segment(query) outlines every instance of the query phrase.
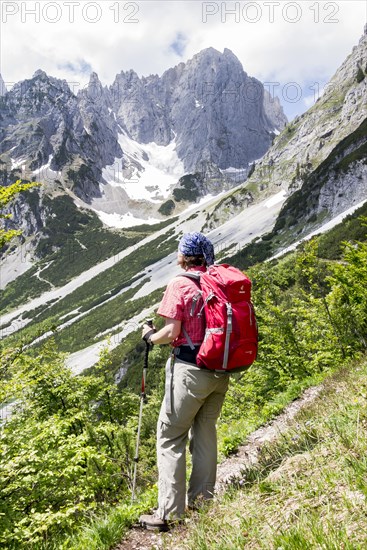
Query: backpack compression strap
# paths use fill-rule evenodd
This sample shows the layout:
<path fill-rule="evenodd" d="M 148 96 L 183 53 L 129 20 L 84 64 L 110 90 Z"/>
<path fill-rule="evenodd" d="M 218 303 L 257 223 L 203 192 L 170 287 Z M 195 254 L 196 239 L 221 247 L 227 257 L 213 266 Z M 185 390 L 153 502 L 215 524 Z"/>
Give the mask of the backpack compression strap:
<path fill-rule="evenodd" d="M 223 370 L 226 370 L 227 368 L 228 363 L 229 351 L 230 337 L 232 332 L 232 308 L 231 304 L 228 302 L 226 303 L 227 315 L 227 325 L 226 332 L 225 345 L 223 359 L 223 367 L 222 365 Z"/>

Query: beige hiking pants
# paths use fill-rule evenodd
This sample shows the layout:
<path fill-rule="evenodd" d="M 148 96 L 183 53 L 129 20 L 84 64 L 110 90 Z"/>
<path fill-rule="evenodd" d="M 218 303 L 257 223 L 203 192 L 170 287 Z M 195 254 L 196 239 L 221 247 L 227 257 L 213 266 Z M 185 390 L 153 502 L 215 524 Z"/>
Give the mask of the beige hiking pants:
<path fill-rule="evenodd" d="M 159 479 L 158 492 L 158 515 L 163 519 L 176 519 L 182 516 L 185 510 L 186 492 L 186 445 L 190 428 L 191 430 L 190 451 L 192 455 L 192 472 L 190 478 L 188 490 L 188 505 L 193 504 L 196 498 L 200 496 L 205 499 L 212 498 L 216 479 L 217 459 L 217 446 L 216 423 L 220 413 L 229 382 L 229 375 L 224 373 L 216 373 L 176 359 L 171 367 L 171 383 L 166 385 L 166 395 L 162 405 L 158 421 L 157 432 L 157 452 Z M 167 392 L 170 392 L 170 399 L 167 400 Z"/>

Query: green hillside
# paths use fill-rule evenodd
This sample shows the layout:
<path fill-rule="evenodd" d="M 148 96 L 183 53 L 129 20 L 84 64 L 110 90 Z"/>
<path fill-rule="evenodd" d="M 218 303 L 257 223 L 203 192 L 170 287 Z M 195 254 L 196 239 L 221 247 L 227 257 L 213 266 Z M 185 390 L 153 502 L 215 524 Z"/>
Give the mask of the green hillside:
<path fill-rule="evenodd" d="M 31 268 L 11 282 L 6 287 L 1 293 L 0 300 L 0 307 L 3 312 L 12 310 L 26 301 L 54 288 L 63 286 L 75 277 L 94 266 L 138 243 L 148 236 L 174 222 L 174 218 L 160 224 L 139 226 L 122 230 L 114 229 L 107 229 L 93 211 L 79 209 L 69 195 L 63 195 L 52 198 L 46 196 L 43 201 L 48 213 L 44 228 L 38 237 L 38 243 L 35 249 L 35 257 L 39 259 Z M 30 207 L 37 208 L 36 191 L 24 193 Z"/>
<path fill-rule="evenodd" d="M 16 338 L 3 342 L 1 352 L 2 361 L 0 402 L 15 400 L 16 406 L 1 431 L 0 508 L 0 543 L 9 549 L 32 548 L 107 548 L 116 543 L 130 524 L 135 521 L 141 511 L 149 509 L 154 503 L 157 474 L 155 462 L 155 427 L 164 388 L 164 363 L 169 347 L 159 345 L 151 352 L 148 379 L 149 401 L 144 407 L 138 480 L 138 502 L 130 506 L 134 448 L 139 402 L 139 392 L 144 350 L 138 333 L 133 333 L 110 356 L 105 352 L 98 366 L 78 377 L 73 377 L 64 363 L 57 340 L 47 342 L 42 348 L 26 350 L 17 344 Z M 260 342 L 258 359 L 248 372 L 233 376 L 218 428 L 220 457 L 230 456 L 252 431 L 276 415 L 306 388 L 321 382 L 342 366 L 355 371 L 355 360 L 363 357 L 366 351 L 367 315 L 367 242 L 346 244 L 341 261 L 323 259 L 318 256 L 319 239 L 313 239 L 298 251 L 270 264 L 260 264 L 251 268 L 250 275 L 254 283 L 253 296 L 259 324 Z M 127 373 L 118 387 L 113 376 L 118 366 L 123 366 Z M 364 419 L 360 412 L 360 431 Z M 225 549 L 227 542 L 217 546 Z"/>

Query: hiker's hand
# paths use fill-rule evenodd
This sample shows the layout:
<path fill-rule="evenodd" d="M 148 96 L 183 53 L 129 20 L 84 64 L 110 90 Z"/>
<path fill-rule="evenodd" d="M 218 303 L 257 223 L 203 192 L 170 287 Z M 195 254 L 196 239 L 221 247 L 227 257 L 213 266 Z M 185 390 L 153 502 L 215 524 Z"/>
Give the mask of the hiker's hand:
<path fill-rule="evenodd" d="M 150 324 L 145 323 L 143 326 L 142 335 L 143 340 L 144 340 L 151 350 L 153 346 L 153 344 L 150 339 L 152 335 L 156 332 L 156 330 L 153 324 L 148 325 Z"/>
<path fill-rule="evenodd" d="M 154 325 L 151 325 L 151 326 L 145 323 L 143 325 L 142 334 L 142 338 L 145 339 L 146 339 L 147 334 L 150 333 L 152 334 L 156 332 L 156 329 Z"/>

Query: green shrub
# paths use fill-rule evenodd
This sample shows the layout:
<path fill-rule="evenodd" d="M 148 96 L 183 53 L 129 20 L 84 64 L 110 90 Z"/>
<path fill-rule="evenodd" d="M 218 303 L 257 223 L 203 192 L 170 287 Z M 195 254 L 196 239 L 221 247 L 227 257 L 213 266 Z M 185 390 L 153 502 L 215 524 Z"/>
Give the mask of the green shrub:
<path fill-rule="evenodd" d="M 176 187 L 173 191 L 173 197 L 177 202 L 184 201 L 194 202 L 200 196 L 199 187 L 202 183 L 202 176 L 198 173 L 186 175 L 180 178 L 179 182 L 179 187 Z"/>
<path fill-rule="evenodd" d="M 36 360 L 24 354 L 17 355 L 10 368 L 13 376 L 6 389 L 19 401 L 15 411 L 2 428 L 1 436 L 2 462 L 0 470 L 0 542 L 10 548 L 37 548 L 62 532 L 69 533 L 98 506 L 101 510 L 107 505 L 129 495 L 133 459 L 134 433 L 130 418 L 137 413 L 137 398 L 129 393 L 118 394 L 116 387 L 107 375 L 108 359 L 106 355 L 102 358 L 98 370 L 94 376 L 74 377 L 52 346 L 48 345 L 38 353 Z"/>
<path fill-rule="evenodd" d="M 172 200 L 170 199 L 168 200 L 162 204 L 158 210 L 159 213 L 163 215 L 167 216 L 171 215 L 175 208 L 175 202 Z"/>

